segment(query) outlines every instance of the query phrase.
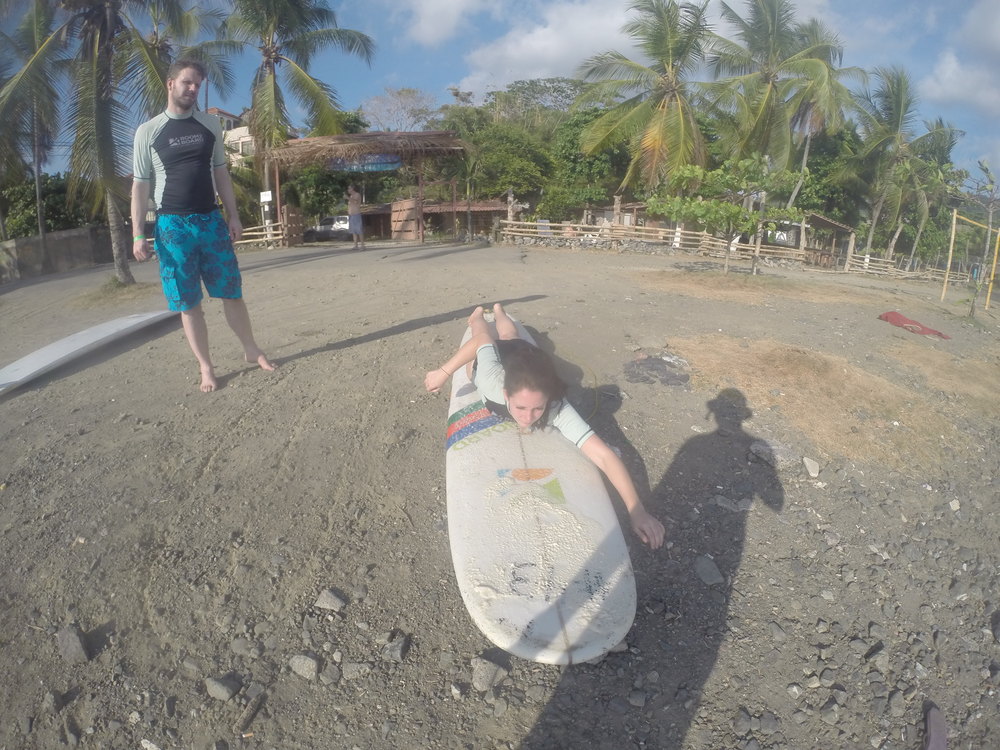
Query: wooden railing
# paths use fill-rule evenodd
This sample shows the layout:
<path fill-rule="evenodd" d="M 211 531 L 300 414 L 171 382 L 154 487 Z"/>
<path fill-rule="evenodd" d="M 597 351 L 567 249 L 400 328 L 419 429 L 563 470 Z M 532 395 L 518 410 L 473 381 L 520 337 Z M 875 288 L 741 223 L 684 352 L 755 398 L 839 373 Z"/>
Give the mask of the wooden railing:
<path fill-rule="evenodd" d="M 621 246 L 624 242 L 658 243 L 673 251 L 717 257 L 725 257 L 728 245 L 724 240 L 706 233 L 673 228 L 619 225 L 594 225 L 569 222 L 530 221 L 514 221 L 500 220 L 499 235 L 509 241 L 519 238 L 534 238 L 541 242 L 549 240 L 559 244 Z M 833 269 L 839 262 L 845 264 L 839 270 L 921 280 L 943 281 L 945 271 L 937 269 L 906 271 L 896 267 L 895 262 L 887 259 L 855 254 L 848 255 L 845 263 L 829 251 L 808 247 L 804 249 L 776 245 L 741 243 L 734 242 L 729 245 L 729 259 L 749 260 L 756 256 L 765 261 L 783 261 Z M 958 282 L 968 282 L 970 273 L 952 271 L 949 278 Z"/>
<path fill-rule="evenodd" d="M 863 255 L 854 254 L 848 257 L 845 270 L 852 272 L 859 272 L 896 278 L 916 279 L 943 282 L 945 275 L 945 271 L 941 269 L 931 268 L 910 271 L 897 267 L 896 262 L 906 262 L 902 256 L 896 261 Z M 949 280 L 963 284 L 971 279 L 968 271 L 953 271 L 949 275 Z"/>
<path fill-rule="evenodd" d="M 579 240 L 581 244 L 599 244 L 632 241 L 651 243 L 661 243 L 676 251 L 719 257 L 726 256 L 727 244 L 724 240 L 707 233 L 660 227 L 615 225 L 593 225 L 568 222 L 529 222 L 500 220 L 500 235 L 505 238 L 528 237 L 544 239 Z M 804 263 L 817 252 L 784 246 L 762 245 L 758 248 L 753 244 L 733 242 L 729 247 L 729 258 L 750 259 L 756 254 L 761 258 Z"/>
<path fill-rule="evenodd" d="M 276 222 L 269 225 L 263 225 L 252 227 L 243 228 L 242 238 L 233 244 L 238 246 L 243 245 L 258 244 L 273 247 L 279 246 L 286 247 L 289 245 L 284 233 L 284 224 L 280 222 Z"/>

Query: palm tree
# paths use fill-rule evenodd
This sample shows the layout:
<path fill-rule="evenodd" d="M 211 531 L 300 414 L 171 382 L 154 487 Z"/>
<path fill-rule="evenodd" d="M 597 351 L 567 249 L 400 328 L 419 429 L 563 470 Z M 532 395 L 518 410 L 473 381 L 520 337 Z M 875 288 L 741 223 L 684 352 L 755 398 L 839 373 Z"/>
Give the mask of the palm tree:
<path fill-rule="evenodd" d="M 335 13 L 321 0 L 233 0 L 235 13 L 227 19 L 223 28 L 228 38 L 241 48 L 259 50 L 262 58 L 252 80 L 251 105 L 248 125 L 264 176 L 264 190 L 270 189 L 268 153 L 286 141 L 292 128 L 278 74 L 282 72 L 286 86 L 305 109 L 317 135 L 333 134 L 343 131 L 336 94 L 332 87 L 309 74 L 308 70 L 312 57 L 323 48 L 331 46 L 370 62 L 375 48 L 373 40 L 363 33 L 337 27 Z"/>
<path fill-rule="evenodd" d="M 871 184 L 872 213 L 864 253 L 871 251 L 875 231 L 879 221 L 885 217 L 891 222 L 895 221 L 902 207 L 907 188 L 927 169 L 927 163 L 921 156 L 921 149 L 929 148 L 939 139 L 949 140 L 959 132 L 940 121 L 925 124 L 927 132 L 918 136 L 913 132 L 918 100 L 906 71 L 899 67 L 879 68 L 872 72 L 879 85 L 873 90 L 866 88 L 856 96 L 863 144 L 858 156 L 859 162 L 870 169 L 873 176 Z"/>
<path fill-rule="evenodd" d="M 636 62 L 617 51 L 609 51 L 588 59 L 577 72 L 586 80 L 595 82 L 584 95 L 583 102 L 623 99 L 585 129 L 580 140 L 582 149 L 588 156 L 619 142 L 629 143 L 631 159 L 622 187 L 641 181 L 650 191 L 662 184 L 676 167 L 691 164 L 704 166 L 707 160 L 706 144 L 694 113 L 695 84 L 689 79 L 704 60 L 705 44 L 710 32 L 706 18 L 707 1 L 700 5 L 672 0 L 636 0 L 629 8 L 638 14 L 621 28 L 633 39 L 648 62 Z"/>
<path fill-rule="evenodd" d="M 11 35 L 0 32 L 0 49 L 7 60 L 17 60 L 21 67 L 0 87 L 0 121 L 5 123 L 5 141 L 16 151 L 21 149 L 30 152 L 35 186 L 38 229 L 44 255 L 46 247 L 46 226 L 44 208 L 41 192 L 41 170 L 51 152 L 55 134 L 58 128 L 59 78 L 65 70 L 65 48 L 53 35 L 55 9 L 45 0 L 33 0 L 20 23 Z M 9 153 L 1 159 L 8 162 L 14 157 Z"/>
<path fill-rule="evenodd" d="M 814 53 L 825 65 L 814 68 L 819 75 L 805 80 L 803 85 L 794 92 L 789 102 L 792 113 L 791 122 L 793 141 L 796 135 L 800 136 L 802 152 L 799 179 L 789 198 L 786 208 L 792 208 L 805 180 L 813 135 L 823 132 L 834 133 L 844 126 L 846 113 L 853 110 L 853 97 L 849 89 L 841 81 L 845 78 L 865 80 L 867 75 L 859 68 L 838 68 L 842 59 L 843 49 L 838 37 L 819 20 L 812 19 L 798 27 L 799 45 L 804 49 L 813 49 Z"/>
<path fill-rule="evenodd" d="M 797 25 L 792 0 L 747 0 L 747 17 L 743 18 L 727 3 L 721 2 L 723 18 L 735 27 L 735 41 L 715 35 L 709 64 L 720 83 L 712 87 L 716 105 L 729 116 L 722 119 L 720 141 L 728 157 L 745 158 L 755 153 L 766 154 L 773 169 L 786 169 L 791 156 L 794 129 L 809 135 L 822 126 L 835 126 L 841 121 L 843 108 L 849 101 L 847 91 L 839 81 L 843 75 L 858 75 L 857 69 L 837 71 L 834 67 L 842 58 L 842 48 L 836 36 L 816 20 Z"/>
<path fill-rule="evenodd" d="M 132 170 L 128 160 L 135 113 L 154 112 L 163 102 L 162 60 L 138 50 L 142 36 L 137 22 L 147 17 L 148 3 L 141 0 L 62 0 L 61 7 L 70 14 L 62 32 L 79 42 L 72 68 L 73 83 L 76 94 L 68 110 L 68 127 L 73 139 L 70 161 L 70 188 L 72 196 L 86 200 L 95 213 L 103 204 L 108 219 L 117 279 L 124 284 L 135 283 L 128 264 L 122 208 L 128 201 L 125 176 Z M 165 0 L 160 4 L 175 18 L 182 12 L 180 0 Z"/>

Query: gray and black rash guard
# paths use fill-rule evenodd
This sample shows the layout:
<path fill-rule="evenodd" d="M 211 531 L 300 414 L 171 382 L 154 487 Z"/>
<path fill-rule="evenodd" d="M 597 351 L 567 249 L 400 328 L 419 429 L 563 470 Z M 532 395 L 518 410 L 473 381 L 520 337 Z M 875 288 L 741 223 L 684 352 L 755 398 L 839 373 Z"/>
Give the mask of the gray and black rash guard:
<path fill-rule="evenodd" d="M 212 170 L 227 163 L 220 121 L 215 117 L 193 109 L 189 114 L 177 115 L 165 112 L 144 123 L 137 129 L 134 141 L 133 167 L 134 179 L 153 183 L 152 196 L 159 214 L 178 214 L 209 213 L 217 208 Z"/>

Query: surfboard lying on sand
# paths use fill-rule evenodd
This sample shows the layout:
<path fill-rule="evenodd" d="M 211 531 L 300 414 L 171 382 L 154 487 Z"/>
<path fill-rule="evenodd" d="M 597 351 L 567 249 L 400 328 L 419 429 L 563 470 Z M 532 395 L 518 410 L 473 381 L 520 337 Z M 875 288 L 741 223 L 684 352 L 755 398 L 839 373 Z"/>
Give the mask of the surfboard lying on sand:
<path fill-rule="evenodd" d="M 453 375 L 447 434 L 446 463 L 448 526 L 453 563 L 462 598 L 476 626 L 496 645 L 515 656 L 543 663 L 572 664 L 602 656 L 623 640 L 632 625 L 636 607 L 635 580 L 623 534 L 597 467 L 572 443 L 552 427 L 522 433 L 514 422 L 492 416 L 463 368 Z M 520 323 L 516 323 L 523 339 L 532 340 Z M 463 344 L 472 335 L 467 329 Z"/>
<path fill-rule="evenodd" d="M 0 395 L 60 366 L 68 363 L 98 348 L 165 319 L 180 314 L 172 311 L 158 311 L 155 312 L 135 314 L 109 321 L 71 335 L 44 347 L 16 361 L 0 370 Z"/>

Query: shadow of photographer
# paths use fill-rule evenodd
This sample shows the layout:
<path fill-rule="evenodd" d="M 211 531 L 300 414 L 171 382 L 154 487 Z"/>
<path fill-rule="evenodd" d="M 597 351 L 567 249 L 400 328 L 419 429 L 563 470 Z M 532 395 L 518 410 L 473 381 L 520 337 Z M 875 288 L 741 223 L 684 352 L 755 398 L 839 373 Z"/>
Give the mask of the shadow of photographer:
<path fill-rule="evenodd" d="M 734 580 L 742 561 L 748 516 L 754 504 L 762 501 L 773 513 L 782 511 L 785 494 L 773 465 L 756 457 L 767 451 L 766 443 L 745 430 L 742 424 L 753 415 L 742 392 L 727 388 L 708 401 L 706 418 L 715 417 L 716 430 L 689 438 L 680 448 L 657 485 L 647 494 L 649 510 L 664 522 L 667 533 L 663 550 L 650 551 L 627 532 L 638 591 L 638 608 L 626 652 L 611 654 L 597 664 L 580 665 L 564 670 L 557 688 L 523 742 L 522 748 L 592 748 L 655 747 L 669 750 L 682 747 L 698 711 L 705 682 L 710 677 L 726 635 Z M 597 433 L 621 452 L 641 495 L 649 488 L 644 462 L 612 416 L 622 402 L 613 385 L 592 389 L 580 389 L 573 395 L 587 417 L 587 398 L 597 404 L 589 418 Z"/>

